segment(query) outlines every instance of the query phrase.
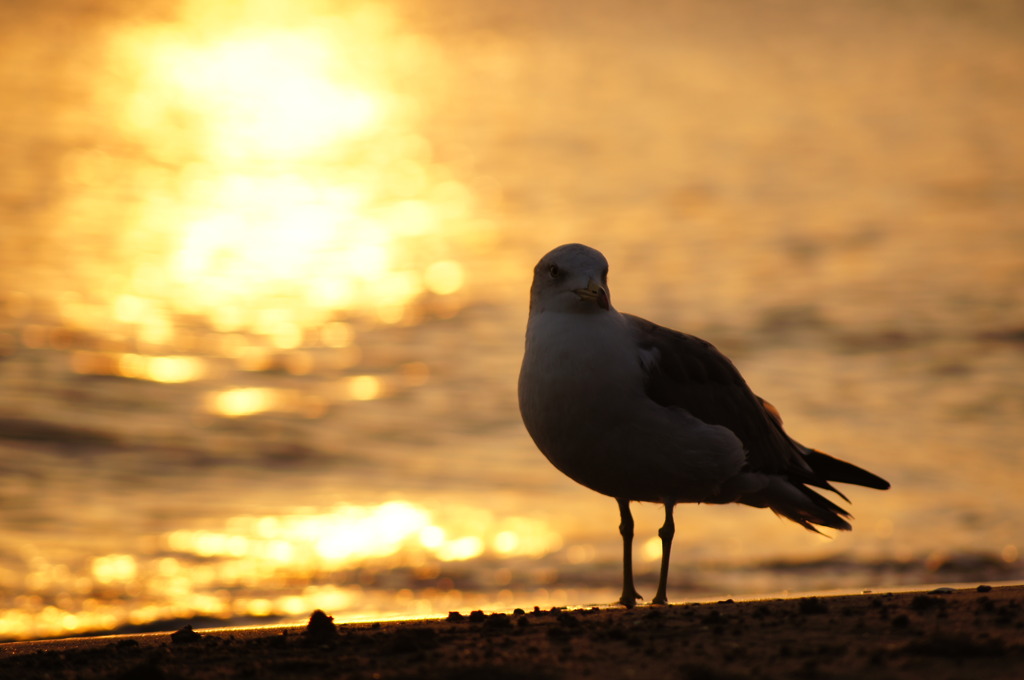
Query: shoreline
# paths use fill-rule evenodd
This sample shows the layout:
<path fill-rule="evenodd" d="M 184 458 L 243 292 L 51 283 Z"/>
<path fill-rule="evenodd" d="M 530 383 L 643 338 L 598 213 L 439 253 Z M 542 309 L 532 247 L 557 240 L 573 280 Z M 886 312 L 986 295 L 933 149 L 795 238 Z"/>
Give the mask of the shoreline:
<path fill-rule="evenodd" d="M 1024 584 L 843 593 L 651 606 L 540 610 L 490 613 L 461 611 L 443 619 L 334 623 L 324 613 L 313 614 L 308 624 L 192 630 L 189 625 L 175 632 L 149 633 L 0 643 L 0 675 L 23 678 L 64 677 L 72 672 L 75 678 L 269 678 L 316 677 L 361 678 L 564 678 L 677 677 L 705 680 L 811 677 L 844 678 L 1024 678 Z"/>

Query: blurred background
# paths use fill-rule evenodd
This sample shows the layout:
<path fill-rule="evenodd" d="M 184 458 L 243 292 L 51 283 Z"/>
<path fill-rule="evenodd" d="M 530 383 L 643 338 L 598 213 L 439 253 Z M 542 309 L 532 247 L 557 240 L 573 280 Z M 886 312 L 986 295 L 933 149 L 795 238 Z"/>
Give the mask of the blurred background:
<path fill-rule="evenodd" d="M 532 266 L 550 247 L 580 240 L 607 254 L 615 306 L 708 339 L 733 358 L 754 389 L 778 406 L 795 438 L 888 477 L 892 491 L 849 489 L 856 530 L 827 539 L 749 507 L 680 506 L 670 589 L 672 599 L 1024 578 L 1020 460 L 1024 409 L 1024 9 L 1013 1 L 663 2 L 343 1 L 47 0 L 0 4 L 0 560 L 0 640 L 165 626 L 182 619 L 231 623 L 298 619 L 321 607 L 341 620 L 491 608 L 609 603 L 617 599 L 621 559 L 615 502 L 571 483 L 539 455 L 520 423 L 515 394 Z M 638 589 L 650 598 L 657 572 L 659 507 L 636 511 Z"/>

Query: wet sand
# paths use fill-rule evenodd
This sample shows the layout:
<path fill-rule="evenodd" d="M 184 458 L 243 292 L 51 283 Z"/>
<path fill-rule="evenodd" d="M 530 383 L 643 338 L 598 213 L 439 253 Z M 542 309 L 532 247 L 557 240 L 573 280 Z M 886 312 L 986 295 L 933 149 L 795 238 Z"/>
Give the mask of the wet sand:
<path fill-rule="evenodd" d="M 1016 678 L 1024 677 L 1024 585 L 924 591 L 638 607 L 634 609 L 523 610 L 507 613 L 460 612 L 441 620 L 335 625 L 324 613 L 314 613 L 306 626 L 197 630 L 187 627 L 172 633 L 0 644 L 0 677 L 25 678 L 211 679 L 230 678 L 488 678 L 676 678 L 700 680 L 751 678 Z"/>

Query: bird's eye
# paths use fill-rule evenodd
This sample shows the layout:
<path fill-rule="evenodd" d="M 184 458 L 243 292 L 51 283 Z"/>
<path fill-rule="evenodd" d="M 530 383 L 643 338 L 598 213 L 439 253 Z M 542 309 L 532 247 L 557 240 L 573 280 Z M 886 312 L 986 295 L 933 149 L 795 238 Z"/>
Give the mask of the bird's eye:
<path fill-rule="evenodd" d="M 553 279 L 557 278 L 561 275 L 561 271 L 557 265 L 553 264 L 548 267 L 549 276 Z"/>

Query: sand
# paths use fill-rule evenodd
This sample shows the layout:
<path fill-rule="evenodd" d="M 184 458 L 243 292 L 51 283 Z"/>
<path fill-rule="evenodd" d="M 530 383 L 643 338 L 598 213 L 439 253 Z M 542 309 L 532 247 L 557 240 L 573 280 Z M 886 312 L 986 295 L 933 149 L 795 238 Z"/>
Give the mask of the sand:
<path fill-rule="evenodd" d="M 637 607 L 494 613 L 454 612 L 445 620 L 335 625 L 325 613 L 314 613 L 306 626 L 263 628 L 195 630 L 189 627 L 170 633 L 0 644 L 0 678 L 115 678 L 120 680 L 346 678 L 453 678 L 457 679 L 654 678 L 689 680 L 729 680 L 743 678 L 894 678 L 963 679 L 1024 678 L 1024 585 L 924 591 Z"/>

